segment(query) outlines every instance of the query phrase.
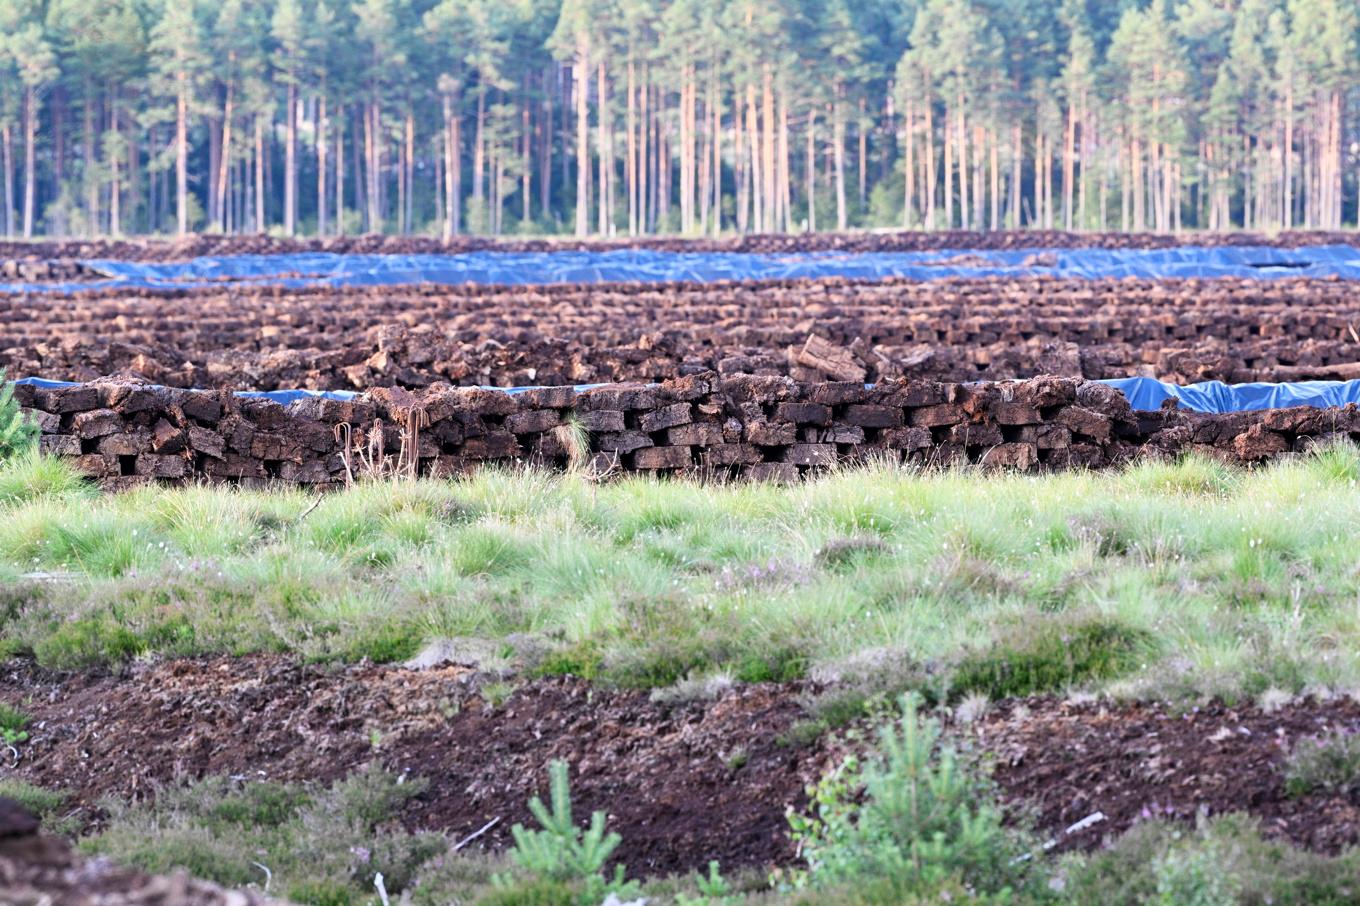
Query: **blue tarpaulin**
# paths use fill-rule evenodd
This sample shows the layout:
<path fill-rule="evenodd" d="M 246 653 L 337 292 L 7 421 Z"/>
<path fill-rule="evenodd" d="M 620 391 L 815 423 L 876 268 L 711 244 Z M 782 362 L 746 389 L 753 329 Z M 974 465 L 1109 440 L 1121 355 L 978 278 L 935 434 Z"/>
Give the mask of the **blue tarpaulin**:
<path fill-rule="evenodd" d="M 1206 413 L 1220 413 L 1274 409 L 1298 406 L 1331 407 L 1360 402 L 1360 380 L 1342 381 L 1307 381 L 1284 383 L 1250 383 L 1230 385 L 1216 380 L 1181 386 L 1144 377 L 1099 381 L 1122 391 L 1135 410 L 1148 411 L 1159 409 L 1165 399 L 1177 399 L 1179 408 Z"/>
<path fill-rule="evenodd" d="M 1135 410 L 1156 411 L 1166 399 L 1176 398 L 1180 408 L 1203 413 L 1220 413 L 1286 408 L 1296 406 L 1331 407 L 1360 402 L 1360 380 L 1344 381 L 1310 381 L 1286 383 L 1252 383 L 1232 385 L 1214 381 L 1181 386 L 1144 377 L 1095 381 L 1121 390 Z M 301 399 L 318 398 L 351 400 L 362 394 L 350 391 L 279 390 L 275 391 L 237 391 L 236 397 L 268 399 L 286 405 Z M 46 389 L 79 386 L 75 383 L 24 377 L 14 383 Z M 511 394 L 518 394 L 539 387 L 518 387 L 506 388 L 484 387 Z M 606 384 L 576 385 L 575 390 L 580 393 Z"/>
<path fill-rule="evenodd" d="M 398 255 L 311 253 L 268 255 L 213 256 L 168 263 L 92 260 L 85 263 L 108 279 L 68 283 L 0 284 L 0 292 L 65 292 L 96 288 L 178 288 L 254 282 L 291 287 L 408 285 L 412 284 L 543 285 L 563 283 L 686 282 L 838 276 L 877 279 L 894 276 L 922 280 L 957 277 L 1046 275 L 1077 278 L 1144 278 L 1333 276 L 1360 280 L 1360 249 L 1345 244 L 1289 249 L 1262 247 L 1182 247 L 1152 250 L 1030 249 L 999 251 L 956 250 L 924 252 L 755 254 L 718 252 L 690 253 L 627 249 L 599 252 L 573 251 Z"/>

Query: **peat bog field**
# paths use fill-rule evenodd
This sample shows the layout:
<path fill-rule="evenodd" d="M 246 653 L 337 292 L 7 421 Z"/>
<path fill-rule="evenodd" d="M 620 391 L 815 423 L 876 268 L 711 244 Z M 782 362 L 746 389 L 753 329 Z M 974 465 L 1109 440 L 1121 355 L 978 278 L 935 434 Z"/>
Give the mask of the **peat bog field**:
<path fill-rule="evenodd" d="M 1351 903 L 1360 901 L 1360 465 L 1360 256 L 1349 235 L 882 234 L 623 243 L 248 239 L 0 245 L 0 553 L 0 903 L 443 904 Z"/>

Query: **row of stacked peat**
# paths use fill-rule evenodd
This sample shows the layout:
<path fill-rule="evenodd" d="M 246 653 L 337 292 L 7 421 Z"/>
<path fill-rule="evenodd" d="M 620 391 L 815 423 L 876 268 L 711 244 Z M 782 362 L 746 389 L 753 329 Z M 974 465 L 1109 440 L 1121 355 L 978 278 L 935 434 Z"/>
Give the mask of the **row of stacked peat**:
<path fill-rule="evenodd" d="M 1013 382 L 959 384 L 914 380 L 887 381 L 871 387 L 852 382 L 799 383 L 785 377 L 703 373 L 656 384 L 614 384 L 580 391 L 566 386 L 514 392 L 437 385 L 416 393 L 397 388 L 372 390 L 351 400 L 310 397 L 286 404 L 219 391 L 186 390 L 113 380 L 49 389 L 20 385 L 15 395 L 42 428 L 42 450 L 72 459 L 89 475 L 112 487 L 154 480 L 214 480 L 256 485 L 274 481 L 329 486 L 375 472 L 454 476 L 486 463 L 574 466 L 596 475 L 643 471 L 785 481 L 841 463 L 881 459 L 935 466 L 969 463 L 1020 470 L 1105 467 L 1143 456 L 1171 456 L 1195 450 L 1228 459 L 1252 462 L 1289 454 L 1332 439 L 1360 437 L 1360 410 L 1302 408 L 1208 416 L 1180 411 L 1134 412 L 1119 391 L 1073 378 L 1043 377 Z"/>

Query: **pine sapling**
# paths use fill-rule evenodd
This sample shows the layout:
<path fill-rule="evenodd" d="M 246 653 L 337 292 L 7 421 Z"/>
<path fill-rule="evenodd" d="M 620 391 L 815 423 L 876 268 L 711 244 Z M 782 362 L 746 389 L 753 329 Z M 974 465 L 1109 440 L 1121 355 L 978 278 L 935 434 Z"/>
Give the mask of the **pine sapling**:
<path fill-rule="evenodd" d="M 624 866 L 616 866 L 612 878 L 605 878 L 603 868 L 622 840 L 619 834 L 606 831 L 606 814 L 602 811 L 594 812 L 585 831 L 575 825 L 572 811 L 567 762 L 555 759 L 549 766 L 551 811 L 537 796 L 529 803 L 529 808 L 543 830 L 530 830 L 517 823 L 511 830 L 515 845 L 510 855 L 517 865 L 534 876 L 580 886 L 583 898 L 596 901 L 611 892 L 623 898 L 636 891 L 636 882 L 626 882 Z"/>
<path fill-rule="evenodd" d="M 37 424 L 25 416 L 14 396 L 14 385 L 5 381 L 4 371 L 0 370 L 0 462 L 27 452 L 36 445 L 40 430 Z"/>

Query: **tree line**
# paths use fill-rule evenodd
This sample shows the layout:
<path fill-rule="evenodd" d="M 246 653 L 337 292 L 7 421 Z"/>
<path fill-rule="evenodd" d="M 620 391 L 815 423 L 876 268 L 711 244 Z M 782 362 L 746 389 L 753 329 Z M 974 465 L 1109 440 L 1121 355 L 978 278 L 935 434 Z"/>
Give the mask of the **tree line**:
<path fill-rule="evenodd" d="M 851 227 L 1121 229 L 1336 228 L 1356 221 L 1360 194 L 1360 0 L 280 0 L 0 0 L 0 227 L 6 235 L 78 235 L 207 231 L 331 235 L 353 232 L 618 235 L 796 231 Z"/>

